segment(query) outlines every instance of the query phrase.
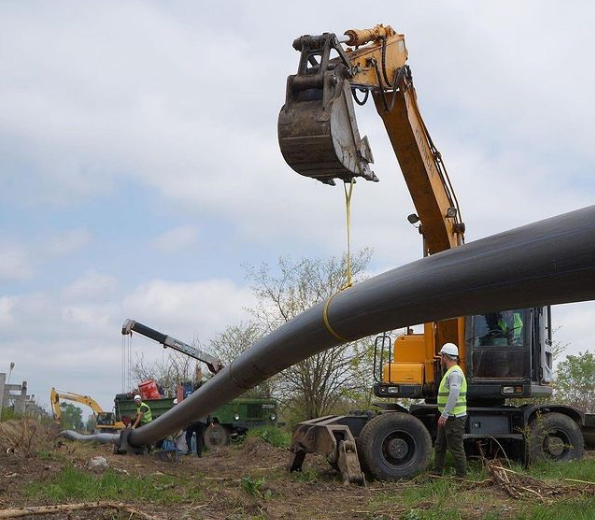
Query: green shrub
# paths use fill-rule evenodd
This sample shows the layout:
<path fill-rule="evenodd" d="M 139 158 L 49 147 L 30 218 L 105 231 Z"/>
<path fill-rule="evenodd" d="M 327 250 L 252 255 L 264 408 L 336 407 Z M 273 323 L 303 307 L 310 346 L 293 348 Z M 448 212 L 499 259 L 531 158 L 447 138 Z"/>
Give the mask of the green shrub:
<path fill-rule="evenodd" d="M 0 419 L 2 422 L 12 420 L 18 420 L 22 418 L 21 414 L 17 413 L 11 408 L 3 408 L 1 414 Z"/>
<path fill-rule="evenodd" d="M 255 497 L 261 497 L 265 499 L 270 499 L 272 495 L 271 489 L 265 489 L 265 478 L 254 479 L 250 477 L 242 477 L 240 482 L 243 490 L 249 494 Z"/>
<path fill-rule="evenodd" d="M 247 439 L 252 438 L 260 439 L 270 444 L 275 447 L 288 447 L 290 444 L 291 436 L 287 431 L 275 426 L 261 426 L 259 427 L 251 428 L 247 434 Z"/>

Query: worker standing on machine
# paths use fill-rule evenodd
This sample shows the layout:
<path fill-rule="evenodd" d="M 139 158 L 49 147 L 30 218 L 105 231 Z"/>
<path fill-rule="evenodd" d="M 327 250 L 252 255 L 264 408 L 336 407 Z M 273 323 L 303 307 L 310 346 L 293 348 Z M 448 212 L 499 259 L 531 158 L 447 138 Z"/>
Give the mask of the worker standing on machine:
<path fill-rule="evenodd" d="M 466 397 L 467 386 L 465 376 L 458 364 L 459 351 L 457 346 L 452 343 L 445 343 L 440 351 L 442 366 L 446 371 L 440 384 L 437 400 L 438 408 L 441 414 L 438 420 L 437 436 L 435 442 L 435 456 L 433 473 L 441 475 L 443 471 L 445 458 L 448 449 L 452 454 L 455 462 L 456 477 L 466 479 L 467 467 L 463 441 L 467 414 Z"/>

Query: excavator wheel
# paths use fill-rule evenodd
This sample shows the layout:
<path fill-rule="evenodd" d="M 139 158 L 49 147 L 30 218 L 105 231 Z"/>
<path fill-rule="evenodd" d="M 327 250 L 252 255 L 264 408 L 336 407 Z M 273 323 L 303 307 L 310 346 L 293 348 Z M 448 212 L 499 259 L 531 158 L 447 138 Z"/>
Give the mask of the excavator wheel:
<path fill-rule="evenodd" d="M 368 422 L 362 430 L 358 439 L 358 448 L 362 467 L 376 479 L 393 481 L 405 478 L 410 478 L 426 469 L 429 463 L 432 452 L 432 442 L 429 432 L 421 421 L 415 417 L 401 412 L 390 412 L 378 416 Z"/>
<path fill-rule="evenodd" d="M 584 441 L 580 427 L 573 419 L 561 413 L 551 412 L 536 417 L 529 423 L 528 456 L 530 463 L 540 460 L 550 460 L 565 461 L 582 458 L 584 454 Z"/>

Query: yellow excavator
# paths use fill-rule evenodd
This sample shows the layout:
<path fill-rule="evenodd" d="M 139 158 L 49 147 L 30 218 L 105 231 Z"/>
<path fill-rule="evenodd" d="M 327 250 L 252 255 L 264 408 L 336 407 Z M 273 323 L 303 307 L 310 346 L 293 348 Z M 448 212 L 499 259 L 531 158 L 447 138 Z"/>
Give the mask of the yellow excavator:
<path fill-rule="evenodd" d="M 374 395 L 384 398 L 413 399 L 420 403 L 406 407 L 396 401 L 382 405 L 382 413 L 324 417 L 299 424 L 294 432 L 292 470 L 299 470 L 307 453 L 324 453 L 331 464 L 341 470 L 346 481 L 363 482 L 363 470 L 378 478 L 392 480 L 411 476 L 427 467 L 436 433 L 437 408 L 436 399 L 442 372 L 437 352 L 446 341 L 459 346 L 460 363 L 467 377 L 468 422 L 465 440 L 468 451 L 506 449 L 508 454 L 532 459 L 542 457 L 565 460 L 583 456 L 581 429 L 584 419 L 582 412 L 567 406 L 508 405 L 506 399 L 552 396 L 552 345 L 549 307 L 505 310 L 425 324 L 420 335 L 409 330 L 393 342 L 386 334 L 376 339 Z M 371 29 L 346 31 L 342 37 L 327 32 L 318 36 L 305 35 L 293 41 L 293 47 L 301 54 L 297 74 L 288 77 L 285 103 L 280 112 L 278 122 L 279 145 L 286 162 L 299 174 L 332 185 L 337 181 L 352 184 L 357 178 L 379 181 L 371 169 L 373 158 L 367 137 L 361 138 L 355 116 L 354 101 L 362 106 L 370 97 L 384 124 L 417 212 L 406 217 L 422 236 L 424 257 L 463 245 L 465 228 L 459 206 L 442 158 L 430 137 L 419 108 L 404 37 L 389 26 L 379 25 Z"/>
<path fill-rule="evenodd" d="M 61 414 L 60 400 L 67 400 L 83 404 L 91 408 L 96 422 L 96 427 L 98 431 L 108 433 L 124 429 L 126 427 L 124 423 L 120 421 L 116 421 L 114 412 L 104 412 L 100 405 L 91 397 L 70 392 L 59 392 L 53 387 L 50 393 L 50 401 L 53 413 L 53 417 L 56 422 L 60 424 Z"/>

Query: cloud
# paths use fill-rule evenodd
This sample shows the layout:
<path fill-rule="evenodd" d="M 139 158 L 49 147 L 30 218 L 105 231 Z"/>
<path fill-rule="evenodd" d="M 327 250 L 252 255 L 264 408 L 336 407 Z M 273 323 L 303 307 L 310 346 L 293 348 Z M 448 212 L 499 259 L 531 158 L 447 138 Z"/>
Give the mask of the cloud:
<path fill-rule="evenodd" d="M 178 255 L 182 253 L 187 248 L 195 243 L 198 235 L 198 230 L 192 226 L 182 226 L 167 231 L 155 239 L 154 245 L 160 252 Z"/>
<path fill-rule="evenodd" d="M 296 71 L 299 55 L 291 47 L 291 40 L 304 32 L 341 31 L 360 23 L 373 24 L 395 14 L 375 6 L 360 21 L 339 10 L 329 27 L 298 13 L 289 20 L 281 18 L 273 33 L 263 12 L 273 13 L 281 7 L 260 3 L 225 20 L 226 38 L 220 38 L 220 21 L 227 11 L 222 5 L 213 11 L 198 33 L 192 29 L 199 16 L 189 5 L 168 7 L 146 2 L 105 2 L 83 7 L 64 1 L 62 10 L 43 9 L 35 16 L 23 8 L 5 8 L 4 68 L 0 103 L 5 123 L 0 130 L 17 164 L 25 163 L 37 184 L 22 192 L 25 198 L 46 204 L 79 204 L 115 189 L 124 179 L 157 190 L 163 202 L 191 215 L 215 217 L 229 222 L 245 241 L 291 243 L 327 253 L 342 246 L 343 222 L 342 194 L 297 176 L 283 161 L 277 145 L 276 117 L 284 101 L 286 76 Z M 503 14 L 490 3 L 472 9 L 452 4 L 435 4 L 433 18 L 420 17 L 421 8 L 411 4 L 398 13 L 406 36 L 422 110 L 447 163 L 467 216 L 488 200 L 491 209 L 514 191 L 539 202 L 535 189 L 550 197 L 561 183 L 558 168 L 568 160 L 550 156 L 570 149 L 590 157 L 593 112 L 588 92 L 577 81 L 592 85 L 594 78 L 575 45 L 589 29 L 582 16 L 570 37 L 551 38 L 545 27 L 557 27 L 559 19 L 571 16 L 553 5 L 533 11 L 535 2 Z M 377 217 L 365 224 L 354 221 L 354 233 L 360 225 L 363 237 L 378 236 L 374 248 L 384 263 L 398 251 L 394 244 L 411 231 L 403 222 L 395 227 L 392 207 L 412 209 L 405 185 L 387 180 L 400 174 L 382 123 L 370 104 L 357 112 L 361 129 L 371 137 L 381 183 L 357 201 L 361 215 Z M 564 79 L 575 87 L 572 96 L 555 96 L 556 110 L 551 105 L 551 64 L 555 59 L 581 72 Z M 513 193 L 501 226 L 508 220 L 537 220 L 543 213 L 538 204 L 526 205 Z M 16 178 L 4 191 L 8 198 L 24 182 Z M 483 225 L 470 217 L 467 222 L 471 234 Z M 568 185 L 568 199 L 581 193 Z M 440 38 L 448 37 L 449 46 L 436 45 Z M 204 80 L 205 70 L 212 72 L 211 81 Z"/>
<path fill-rule="evenodd" d="M 63 296 L 66 301 L 97 301 L 102 299 L 107 300 L 115 294 L 117 287 L 117 280 L 114 276 L 99 273 L 93 270 L 89 270 L 69 285 L 63 289 Z"/>
<path fill-rule="evenodd" d="M 80 229 L 52 233 L 30 242 L 0 242 L 0 280 L 10 281 L 31 279 L 35 277 L 40 266 L 53 259 L 66 257 L 83 249 L 90 242 L 91 237 L 88 231 Z"/>
<path fill-rule="evenodd" d="M 7 243 L 5 242 L 0 244 L 0 280 L 24 280 L 32 277 L 34 273 L 34 269 L 32 263 L 32 259 L 28 253 L 26 248 L 23 244 Z"/>
<path fill-rule="evenodd" d="M 13 298 L 6 296 L 2 296 L 4 297 L 0 297 L 0 326 L 7 326 L 13 323 L 14 319 L 12 312 L 14 304 L 13 302 Z"/>
<path fill-rule="evenodd" d="M 43 243 L 42 248 L 47 257 L 60 257 L 76 253 L 86 246 L 91 240 L 91 236 L 88 230 L 82 229 L 74 229 L 57 233 L 50 237 Z"/>
<path fill-rule="evenodd" d="M 595 352 L 591 339 L 592 333 L 592 324 L 595 313 L 595 302 L 584 302 L 557 306 L 553 307 L 552 311 L 553 331 L 554 329 L 553 340 L 566 347 L 559 361 L 565 358 L 565 356 L 571 354 L 575 355 L 581 352 L 589 351 Z"/>
<path fill-rule="evenodd" d="M 227 280 L 207 280 L 192 282 L 174 282 L 163 280 L 155 280 L 141 285 L 123 300 L 122 307 L 127 317 L 148 324 L 155 323 L 155 328 L 164 328 L 166 333 L 183 335 L 187 341 L 197 335 L 203 340 L 210 338 L 230 324 L 236 324 L 246 317 L 244 309 L 253 306 L 254 298 L 250 289 L 239 287 Z"/>
<path fill-rule="evenodd" d="M 226 327 L 246 320 L 247 315 L 244 309 L 253 305 L 253 296 L 249 289 L 221 279 L 181 282 L 162 280 L 151 280 L 126 292 L 122 283 L 110 275 L 89 271 L 62 289 L 0 298 L 0 319 L 3 360 L 15 361 L 18 369 L 14 377 L 28 380 L 30 391 L 44 398 L 52 386 L 78 393 L 89 393 L 109 410 L 114 396 L 121 386 L 123 345 L 121 327 L 126 318 L 135 319 L 151 327 L 190 343 L 197 337 L 205 343 Z M 151 341 L 134 339 L 132 359 L 142 354 L 149 362 L 161 358 L 163 350 Z M 7 367 L 0 366 L 1 372 Z"/>

